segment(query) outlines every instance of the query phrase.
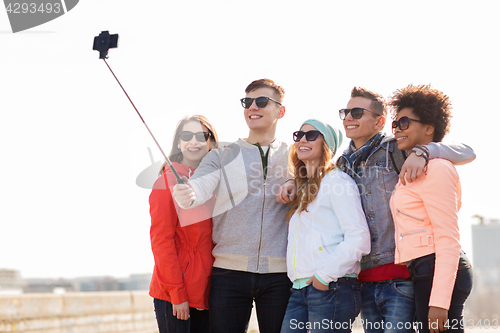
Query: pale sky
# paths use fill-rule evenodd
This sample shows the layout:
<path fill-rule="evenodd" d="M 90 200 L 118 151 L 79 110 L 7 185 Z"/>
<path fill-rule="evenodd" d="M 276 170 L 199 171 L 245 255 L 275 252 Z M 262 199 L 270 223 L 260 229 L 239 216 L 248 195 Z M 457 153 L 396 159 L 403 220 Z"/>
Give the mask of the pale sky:
<path fill-rule="evenodd" d="M 0 127 L 1 149 L 0 268 L 19 269 L 23 277 L 70 277 L 102 275 L 122 276 L 152 271 L 153 263 L 149 238 L 150 220 L 148 198 L 150 191 L 136 186 L 136 176 L 151 164 L 148 147 L 152 149 L 155 160 L 160 160 L 160 154 L 142 123 L 97 52 L 92 50 L 93 38 L 105 29 L 120 35 L 119 48 L 110 50 L 108 61 L 165 151 L 169 152 L 175 124 L 185 115 L 203 114 L 213 122 L 222 141 L 233 141 L 248 134 L 239 100 L 249 82 L 264 77 L 272 79 L 285 88 L 286 115 L 280 122 L 277 135 L 278 140 L 291 142 L 291 135 L 306 118 L 318 118 L 342 129 L 337 110 L 346 106 L 352 86 L 363 86 L 387 96 L 408 84 L 429 84 L 449 95 L 454 108 L 451 133 L 443 140 L 463 142 L 474 148 L 477 158 L 472 164 L 457 167 L 462 183 L 463 199 L 460 221 L 463 249 L 471 253 L 470 232 L 474 214 L 497 219 L 500 181 L 496 174 L 499 158 L 493 149 L 500 119 L 496 98 L 500 91 L 498 46 L 500 26 L 496 1 L 465 2 L 461 1 L 175 1 L 82 0 L 74 9 L 58 19 L 23 32 L 12 34 L 6 12 L 0 9 L 0 36 L 2 48 L 0 67 Z"/>

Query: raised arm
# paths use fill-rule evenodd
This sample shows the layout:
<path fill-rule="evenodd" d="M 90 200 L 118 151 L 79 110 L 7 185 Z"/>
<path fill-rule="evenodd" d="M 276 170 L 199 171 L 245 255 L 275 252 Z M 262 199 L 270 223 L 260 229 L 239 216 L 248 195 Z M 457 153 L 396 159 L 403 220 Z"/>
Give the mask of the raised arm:
<path fill-rule="evenodd" d="M 432 142 L 426 146 L 429 152 L 429 159 L 440 158 L 448 160 L 455 165 L 461 165 L 469 163 L 473 161 L 476 157 L 473 149 L 467 145 L 460 143 L 450 143 L 446 144 L 441 142 Z"/>
<path fill-rule="evenodd" d="M 456 165 L 463 165 L 472 162 L 476 156 L 472 148 L 464 144 L 458 143 L 451 143 L 447 144 L 440 142 L 431 142 L 430 144 L 423 146 L 423 149 L 415 148 L 416 150 L 420 150 L 426 154 L 428 153 L 428 159 L 442 158 L 448 160 Z M 406 181 L 411 182 L 415 181 L 421 174 L 427 164 L 427 159 L 423 156 L 417 156 L 413 151 L 405 161 L 400 172 L 399 177 L 403 185 L 406 185 Z"/>
<path fill-rule="evenodd" d="M 204 203 L 211 198 L 220 181 L 220 173 L 221 173 L 218 156 L 211 150 L 203 159 L 191 178 L 184 184 L 178 184 L 174 186 L 172 195 L 180 207 L 185 209 L 189 208 L 193 208 Z"/>

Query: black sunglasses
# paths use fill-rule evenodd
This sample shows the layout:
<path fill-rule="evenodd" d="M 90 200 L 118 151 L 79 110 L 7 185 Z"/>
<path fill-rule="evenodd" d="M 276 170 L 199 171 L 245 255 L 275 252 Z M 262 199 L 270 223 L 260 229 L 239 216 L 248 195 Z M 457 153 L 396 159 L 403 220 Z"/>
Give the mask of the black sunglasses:
<path fill-rule="evenodd" d="M 194 133 L 190 131 L 182 131 L 180 134 L 180 138 L 181 140 L 186 142 L 189 141 L 195 136 L 197 141 L 200 142 L 205 142 L 211 137 L 211 133 L 209 132 L 205 132 L 201 131 L 196 133 Z"/>
<path fill-rule="evenodd" d="M 254 100 L 255 100 L 256 104 L 257 107 L 262 108 L 266 107 L 268 103 L 269 99 L 270 100 L 280 105 L 282 105 L 281 103 L 269 97 L 263 96 L 255 98 L 251 98 L 247 97 L 240 99 L 242 106 L 246 109 L 250 108 Z"/>
<path fill-rule="evenodd" d="M 299 142 L 305 134 L 305 136 L 307 141 L 315 141 L 318 137 L 320 133 L 321 135 L 320 131 L 316 130 L 311 130 L 307 132 L 299 131 L 297 131 L 293 132 L 293 139 L 295 142 Z"/>
<path fill-rule="evenodd" d="M 397 127 L 398 128 L 401 130 L 405 130 L 409 128 L 410 121 L 414 121 L 422 123 L 425 123 L 419 120 L 410 118 L 406 116 L 402 116 L 399 120 L 394 120 L 392 123 L 392 129 L 394 133 Z"/>
<path fill-rule="evenodd" d="M 372 113 L 378 116 L 380 116 L 380 114 L 378 114 L 367 109 L 359 107 L 354 107 L 356 108 L 348 109 L 343 109 L 339 110 L 339 115 L 341 120 L 344 120 L 346 116 L 347 116 L 350 112 L 353 119 L 360 119 L 362 116 L 364 111 L 367 111 Z"/>

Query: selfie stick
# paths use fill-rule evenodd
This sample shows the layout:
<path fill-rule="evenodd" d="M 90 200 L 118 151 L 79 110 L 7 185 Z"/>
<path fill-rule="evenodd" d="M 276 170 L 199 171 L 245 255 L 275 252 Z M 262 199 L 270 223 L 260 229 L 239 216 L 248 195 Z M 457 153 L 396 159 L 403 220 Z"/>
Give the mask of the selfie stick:
<path fill-rule="evenodd" d="M 170 168 L 174 174 L 176 178 L 178 184 L 183 184 L 185 183 L 179 175 L 172 164 L 170 160 L 164 152 L 146 123 L 124 88 L 110 67 L 106 60 L 109 48 L 117 48 L 118 34 L 110 35 L 108 31 L 102 31 L 100 35 L 95 37 L 94 40 L 93 50 L 96 50 L 100 52 L 100 59 L 103 59 L 107 66 L 127 97 L 150 134 L 161 152 Z"/>

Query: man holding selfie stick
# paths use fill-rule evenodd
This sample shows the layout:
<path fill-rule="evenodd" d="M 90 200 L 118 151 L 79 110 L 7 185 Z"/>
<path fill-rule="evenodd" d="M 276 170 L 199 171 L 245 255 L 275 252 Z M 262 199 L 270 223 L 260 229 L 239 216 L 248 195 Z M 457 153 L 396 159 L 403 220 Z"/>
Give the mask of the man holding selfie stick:
<path fill-rule="evenodd" d="M 216 198 L 213 220 L 214 261 L 209 305 L 211 331 L 217 333 L 241 333 L 246 332 L 254 300 L 255 301 L 260 333 L 279 333 L 290 294 L 291 283 L 286 274 L 286 264 L 287 226 L 285 219 L 288 207 L 275 201 L 276 190 L 290 177 L 287 170 L 289 146 L 274 139 L 278 122 L 285 114 L 285 108 L 282 104 L 285 90 L 271 80 L 261 79 L 252 82 L 245 90 L 246 96 L 241 99 L 245 120 L 249 129 L 248 139 L 240 139 L 227 147 L 213 150 L 203 159 L 194 174 L 185 185 L 178 184 L 174 187 L 173 196 L 181 208 L 191 208 L 203 203 L 215 194 Z"/>

